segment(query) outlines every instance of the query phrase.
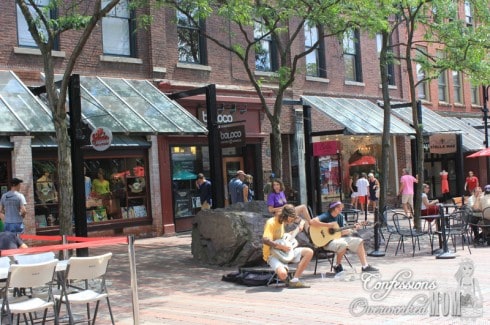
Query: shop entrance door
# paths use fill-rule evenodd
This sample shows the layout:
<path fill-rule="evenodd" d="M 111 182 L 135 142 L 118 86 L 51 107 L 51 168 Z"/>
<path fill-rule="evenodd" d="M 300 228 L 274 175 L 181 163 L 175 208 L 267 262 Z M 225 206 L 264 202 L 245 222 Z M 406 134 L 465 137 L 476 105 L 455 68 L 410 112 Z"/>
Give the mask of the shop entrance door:
<path fill-rule="evenodd" d="M 224 157 L 223 160 L 223 174 L 225 199 L 224 201 L 226 206 L 230 205 L 229 199 L 228 184 L 231 179 L 236 176 L 236 171 L 244 169 L 244 161 L 242 157 Z"/>

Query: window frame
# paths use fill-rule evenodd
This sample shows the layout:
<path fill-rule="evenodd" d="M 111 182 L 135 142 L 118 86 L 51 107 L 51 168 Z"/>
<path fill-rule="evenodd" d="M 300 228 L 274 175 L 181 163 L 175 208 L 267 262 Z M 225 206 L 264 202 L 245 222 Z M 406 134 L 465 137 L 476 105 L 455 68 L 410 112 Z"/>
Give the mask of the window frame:
<path fill-rule="evenodd" d="M 103 16 L 101 24 L 102 26 L 102 47 L 103 55 L 112 56 L 126 57 L 137 58 L 137 50 L 136 27 L 136 18 L 135 11 L 129 8 L 129 0 L 120 0 L 122 1 L 126 1 L 128 13 L 127 17 L 120 16 L 115 12 L 121 7 L 121 3 L 118 3 L 104 18 Z M 106 49 L 104 39 L 107 39 L 104 35 L 104 24 L 107 23 L 109 18 L 112 19 L 126 20 L 128 29 L 128 41 L 127 39 L 129 49 L 128 53 L 114 52 L 113 53 L 110 49 Z M 105 6 L 104 1 L 100 4 L 103 8 Z M 107 36 L 109 40 L 110 36 Z"/>
<path fill-rule="evenodd" d="M 388 71 L 388 84 L 391 86 L 396 86 L 395 72 L 394 65 L 393 63 L 388 63 L 387 69 Z M 375 39 L 376 37 L 376 44 L 378 59 L 380 58 L 380 54 L 382 46 L 382 34 L 378 33 L 377 33 Z M 392 53 L 393 52 L 391 48 L 392 42 L 390 37 L 388 46 L 391 47 L 387 50 Z"/>
<path fill-rule="evenodd" d="M 254 40 L 256 43 L 256 47 L 260 44 L 268 44 L 266 52 L 267 53 L 266 57 L 268 60 L 263 68 L 259 68 L 257 64 L 258 56 L 257 51 L 255 54 L 255 70 L 263 72 L 274 72 L 278 70 L 278 63 L 277 52 L 276 41 L 273 36 L 272 33 L 268 32 L 263 22 L 255 21 L 253 29 L 254 36 Z M 260 26 L 260 29 L 256 28 Z"/>
<path fill-rule="evenodd" d="M 24 48 L 33 48 L 37 49 L 38 47 L 36 43 L 32 37 L 31 33 L 29 32 L 27 22 L 18 5 L 16 3 L 16 22 L 17 42 L 18 46 Z M 58 16 L 57 8 L 49 10 L 49 15 L 48 19 L 56 19 Z M 59 50 L 59 35 L 56 35 L 54 39 L 53 50 Z M 49 0 L 45 0 L 46 4 L 41 4 L 36 5 L 41 9 L 49 5 Z M 29 42 L 21 43 L 21 35 L 25 35 L 23 34 L 26 33 L 24 38 L 29 38 Z M 21 29 L 21 22 L 25 23 L 25 30 Z M 37 18 L 37 12 L 32 11 L 33 16 Z M 25 4 L 30 8 L 33 7 L 28 3 Z M 45 32 L 46 37 L 48 32 Z"/>
<path fill-rule="evenodd" d="M 465 24 L 466 22 L 467 27 L 470 27 L 474 25 L 473 13 L 473 9 L 470 1 L 465 1 L 464 4 Z"/>
<path fill-rule="evenodd" d="M 454 103 L 460 104 L 464 104 L 463 88 L 462 81 L 462 75 L 460 71 L 452 71 L 453 91 L 453 97 Z"/>
<path fill-rule="evenodd" d="M 344 62 L 345 81 L 363 82 L 362 69 L 361 55 L 360 48 L 360 33 L 358 29 L 351 29 L 344 33 L 342 44 Z M 352 78 L 348 78 L 347 71 L 347 62 L 348 62 L 352 62 L 353 73 Z M 347 56 L 351 60 L 347 61 Z M 352 42 L 353 48 L 350 47 Z M 346 42 L 349 43 L 346 47 Z M 351 52 L 347 50 L 353 50 Z"/>
<path fill-rule="evenodd" d="M 177 10 L 176 13 L 177 40 L 178 60 L 179 63 L 193 64 L 208 65 L 207 48 L 207 43 L 205 35 L 206 28 L 205 20 L 199 19 L 196 26 L 191 25 L 192 21 L 181 11 Z M 198 36 L 197 43 L 198 48 L 197 51 L 198 56 L 197 60 L 181 60 L 182 56 L 180 52 L 181 44 L 180 30 L 186 30 L 191 31 L 190 34 L 193 32 L 197 32 Z M 181 20 L 179 18 L 179 14 L 186 18 L 187 24 L 180 24 Z"/>
<path fill-rule="evenodd" d="M 326 78 L 327 76 L 325 54 L 325 43 L 323 35 L 323 29 L 319 26 L 309 26 L 306 21 L 304 25 L 305 48 L 305 52 L 312 48 L 312 45 L 318 41 L 317 47 L 312 52 L 305 56 L 305 65 L 306 69 L 305 74 L 310 77 Z M 309 74 L 310 69 L 308 67 L 308 57 L 311 57 L 314 56 L 316 61 L 316 75 Z M 316 29 L 316 40 L 313 40 L 313 36 L 312 29 Z"/>

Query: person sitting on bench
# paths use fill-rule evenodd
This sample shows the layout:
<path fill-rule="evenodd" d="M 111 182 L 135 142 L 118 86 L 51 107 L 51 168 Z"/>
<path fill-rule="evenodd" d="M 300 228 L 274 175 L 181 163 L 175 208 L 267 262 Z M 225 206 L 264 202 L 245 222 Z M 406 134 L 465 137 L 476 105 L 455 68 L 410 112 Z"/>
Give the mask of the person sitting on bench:
<path fill-rule="evenodd" d="M 299 219 L 296 214 L 294 206 L 290 204 L 285 204 L 280 211 L 275 212 L 274 216 L 266 221 L 262 240 L 263 244 L 263 258 L 267 263 L 276 273 L 279 279 L 288 285 L 289 288 L 308 288 L 310 287 L 298 279 L 307 267 L 313 256 L 313 249 L 306 247 L 294 247 L 293 241 L 296 234 L 304 229 L 304 221 L 301 222 L 297 228 L 290 233 L 284 239 L 285 233 L 285 224 L 290 224 Z M 287 283 L 288 275 L 287 263 L 299 263 L 293 278 Z"/>

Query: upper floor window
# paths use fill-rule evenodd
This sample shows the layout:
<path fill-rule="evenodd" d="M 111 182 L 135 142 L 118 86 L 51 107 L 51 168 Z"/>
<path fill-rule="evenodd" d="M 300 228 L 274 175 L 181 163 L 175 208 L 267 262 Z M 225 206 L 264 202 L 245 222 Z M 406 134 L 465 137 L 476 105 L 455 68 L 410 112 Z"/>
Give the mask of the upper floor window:
<path fill-rule="evenodd" d="M 479 88 L 479 87 L 475 85 L 471 85 L 470 91 L 471 95 L 471 104 L 478 105 L 480 105 Z"/>
<path fill-rule="evenodd" d="M 463 103 L 462 85 L 462 81 L 461 74 L 459 71 L 452 71 L 453 82 L 454 100 L 455 103 Z"/>
<path fill-rule="evenodd" d="M 464 5 L 465 17 L 465 21 L 468 27 L 473 25 L 473 12 L 471 2 L 467 1 L 466 0 Z"/>
<path fill-rule="evenodd" d="M 266 71 L 264 72 L 276 71 L 278 67 L 277 60 L 277 55 L 276 50 L 275 43 L 271 34 L 263 23 L 259 22 L 255 22 L 254 27 L 255 52 L 255 67 L 257 71 Z"/>
<path fill-rule="evenodd" d="M 421 63 L 417 63 L 416 65 L 417 81 L 418 82 L 417 89 L 417 94 L 419 99 L 428 100 L 430 99 L 429 82 L 426 78 L 426 73 Z M 418 60 L 423 61 L 425 58 L 427 51 L 428 50 L 424 47 L 420 47 L 420 45 L 417 49 L 416 58 L 417 56 Z"/>
<path fill-rule="evenodd" d="M 204 23 L 198 18 L 196 14 L 186 13 L 177 10 L 177 23 L 178 45 L 179 62 L 207 65 L 207 58 L 205 38 L 201 32 L 205 27 Z M 187 15 L 191 14 L 191 16 Z"/>
<path fill-rule="evenodd" d="M 32 47 L 36 48 L 38 47 L 29 30 L 27 22 L 19 6 L 17 4 L 17 25 L 18 41 L 18 45 L 22 47 Z M 36 4 L 39 9 L 44 12 L 48 19 L 55 18 L 57 14 L 55 10 L 50 10 L 48 7 L 50 0 L 36 0 Z M 38 14 L 30 4 L 27 1 L 26 3 L 34 20 L 38 18 Z M 47 41 L 48 34 L 45 28 L 41 25 L 40 31 L 42 39 Z M 57 50 L 58 48 L 58 43 L 55 39 L 54 49 Z"/>
<path fill-rule="evenodd" d="M 110 55 L 127 56 L 136 57 L 136 46 L 135 29 L 133 16 L 134 14 L 129 7 L 129 0 L 122 0 L 102 19 L 103 53 Z M 111 1 L 109 0 L 103 0 L 101 6 L 104 7 Z"/>
<path fill-rule="evenodd" d="M 304 26 L 305 44 L 305 52 L 315 47 L 306 57 L 306 75 L 314 77 L 326 77 L 326 69 L 324 55 L 324 44 L 321 29 L 315 26 L 310 26 L 306 22 Z"/>
<path fill-rule="evenodd" d="M 438 98 L 440 102 L 448 102 L 448 89 L 447 76 L 447 72 L 448 71 L 444 70 L 440 72 L 438 79 Z M 444 55 L 441 51 L 437 51 L 436 55 L 440 58 L 444 57 Z"/>
<path fill-rule="evenodd" d="M 362 76 L 361 61 L 360 50 L 359 31 L 351 29 L 344 34 L 343 43 L 343 51 L 345 70 L 345 80 L 350 81 L 362 82 Z"/>
<path fill-rule="evenodd" d="M 393 86 L 396 85 L 395 80 L 395 73 L 393 61 L 392 63 L 390 59 L 387 67 L 388 73 L 388 84 Z M 379 34 L 376 34 L 376 40 L 378 59 L 380 55 L 382 48 L 382 34 L 377 33 Z M 389 54 L 393 53 L 392 52 L 391 45 L 392 44 L 391 39 L 390 39 L 388 43 L 389 48 L 388 50 Z M 390 57 L 393 55 L 388 55 Z"/>

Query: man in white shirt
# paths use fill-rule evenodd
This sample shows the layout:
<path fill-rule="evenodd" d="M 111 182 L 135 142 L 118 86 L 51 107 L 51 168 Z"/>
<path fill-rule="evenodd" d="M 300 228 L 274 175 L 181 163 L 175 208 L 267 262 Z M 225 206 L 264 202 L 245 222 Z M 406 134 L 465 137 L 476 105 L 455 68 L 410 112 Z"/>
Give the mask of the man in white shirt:
<path fill-rule="evenodd" d="M 359 202 L 361 206 L 361 211 L 363 212 L 367 202 L 367 199 L 369 187 L 369 182 L 367 179 L 367 174 L 362 172 L 361 176 L 356 182 L 358 198 Z"/>
<path fill-rule="evenodd" d="M 7 192 L 1 197 L 0 202 L 0 212 L 1 216 L 4 221 L 4 230 L 9 231 L 13 233 L 24 233 L 24 227 L 23 220 L 27 212 L 26 207 L 26 200 L 23 194 L 19 192 L 22 180 L 17 178 L 13 178 L 11 182 L 11 190 Z"/>

